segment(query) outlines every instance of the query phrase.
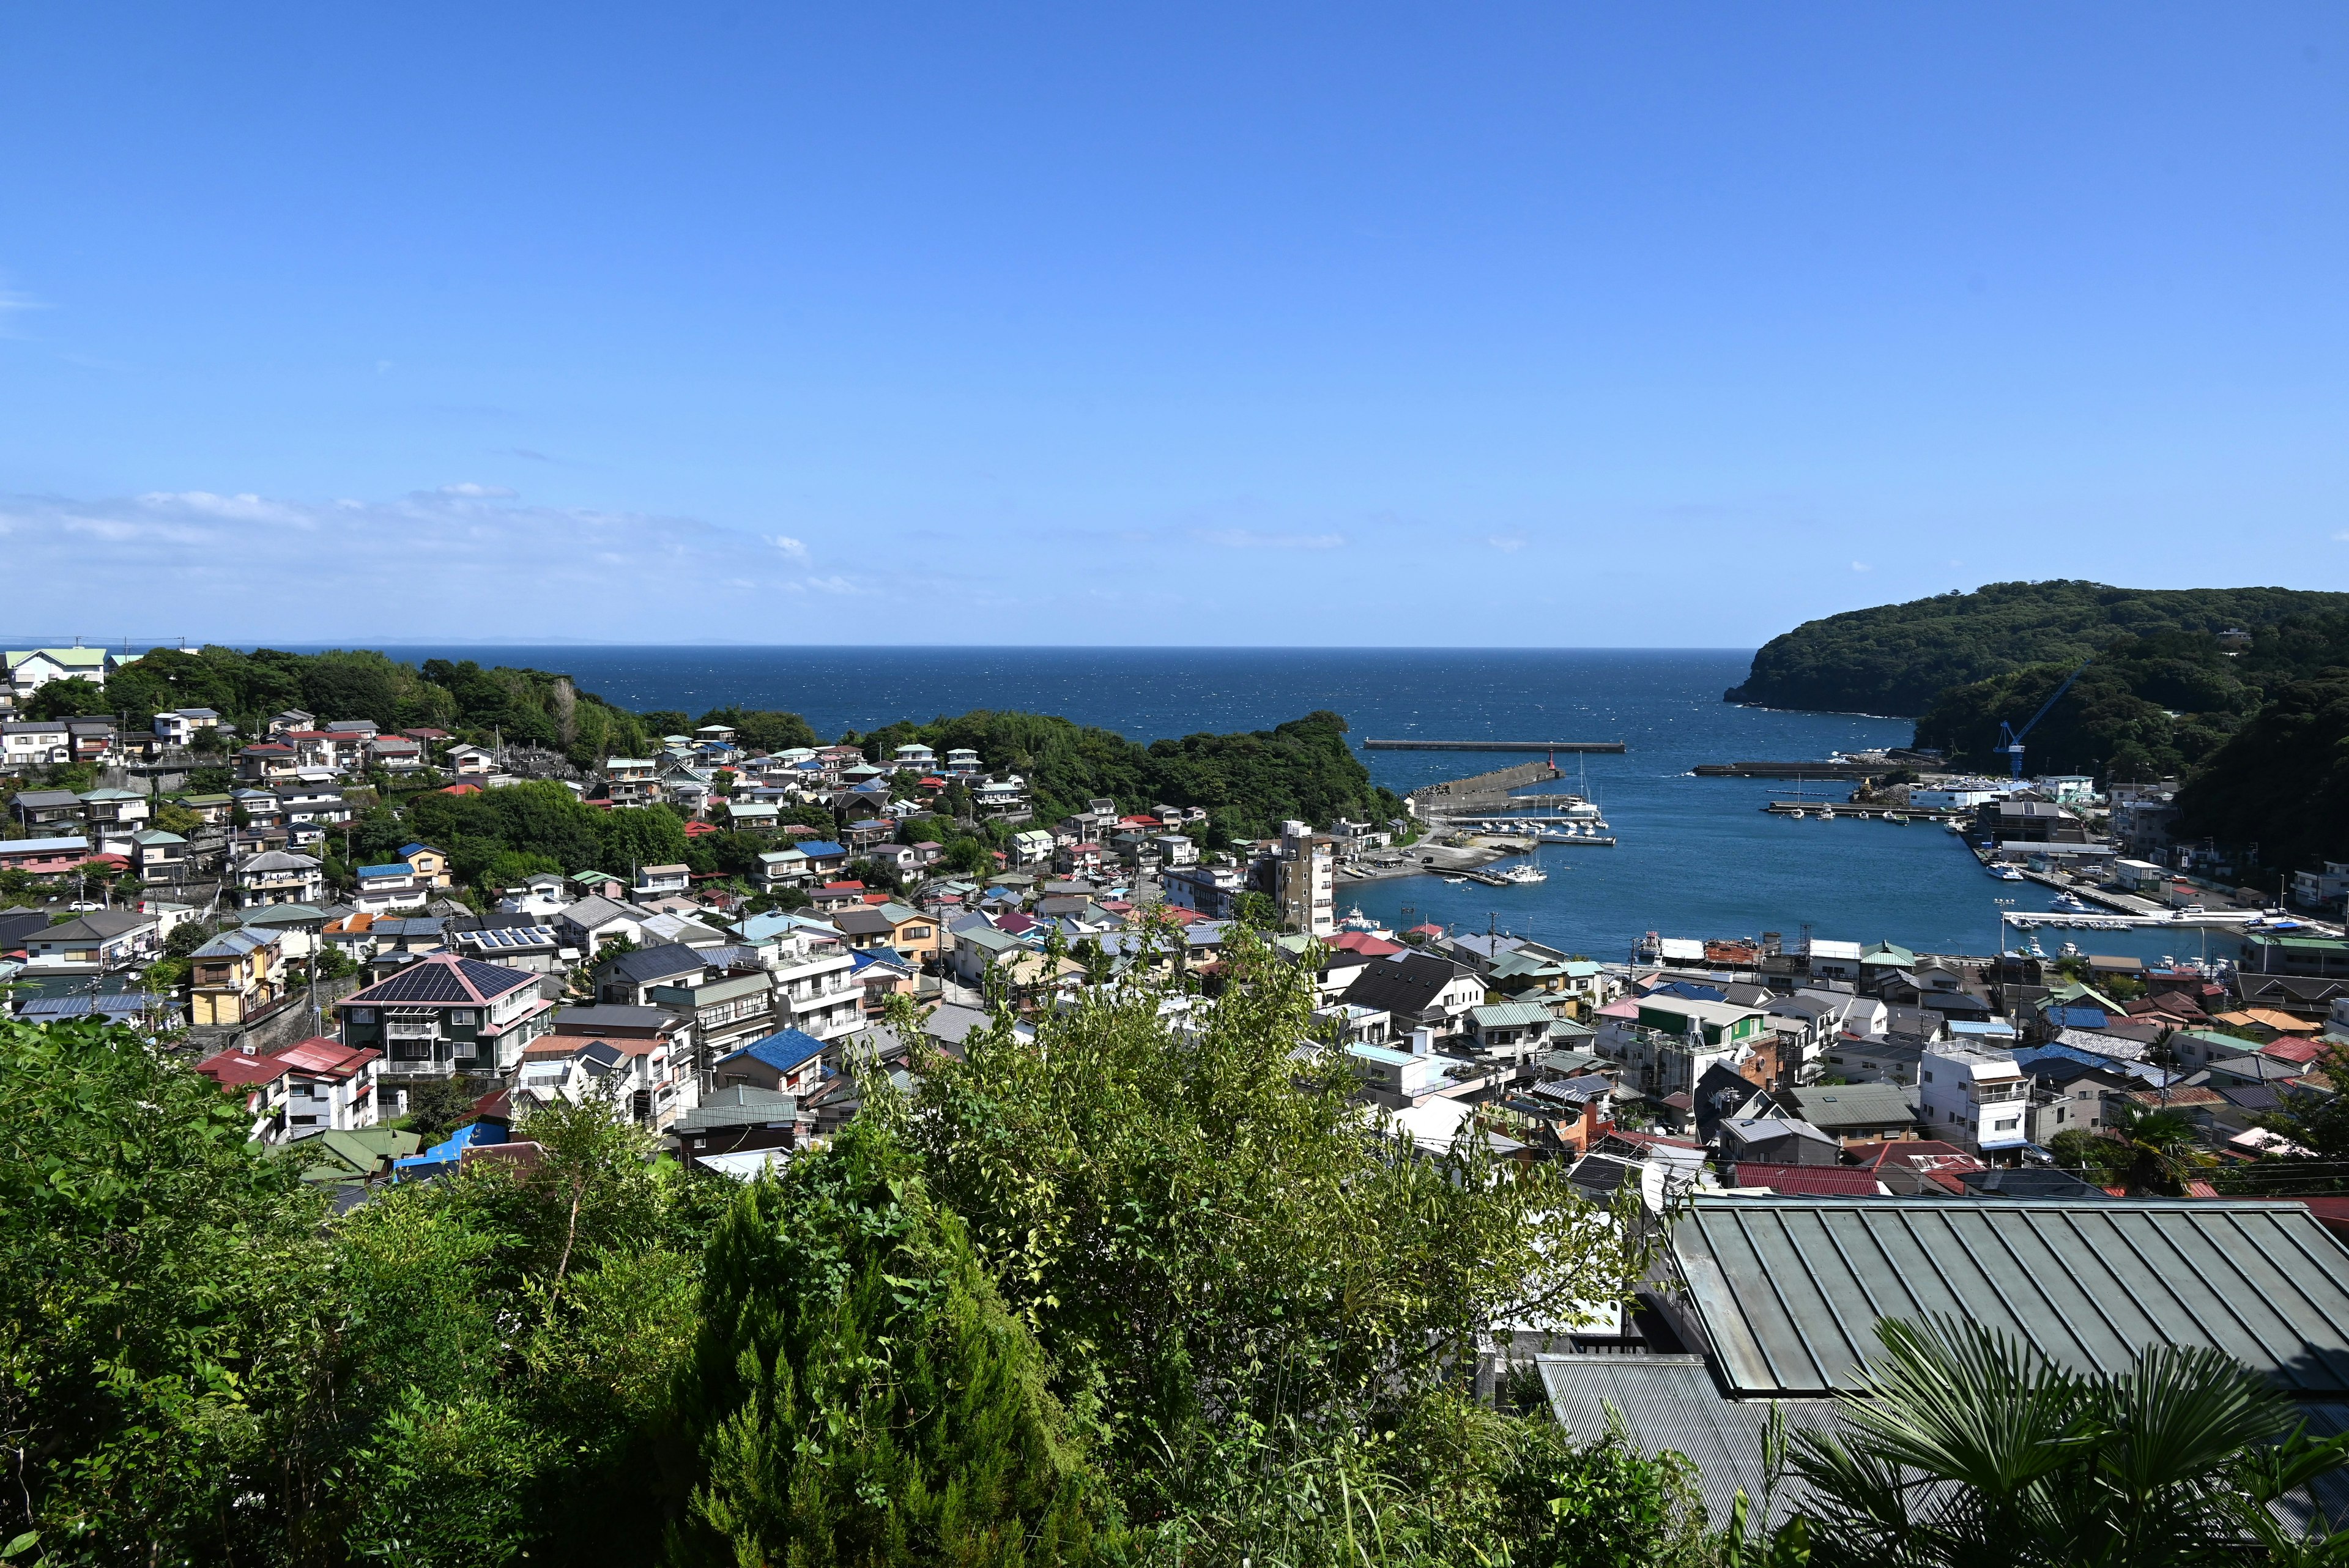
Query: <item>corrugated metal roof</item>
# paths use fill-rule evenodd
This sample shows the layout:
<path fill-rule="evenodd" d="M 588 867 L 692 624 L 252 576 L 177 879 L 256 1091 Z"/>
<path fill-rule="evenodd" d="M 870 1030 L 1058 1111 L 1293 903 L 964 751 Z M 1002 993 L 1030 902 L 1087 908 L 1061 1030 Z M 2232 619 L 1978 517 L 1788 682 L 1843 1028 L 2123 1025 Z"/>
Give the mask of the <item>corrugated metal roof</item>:
<path fill-rule="evenodd" d="M 1711 1521 L 1724 1524 L 1741 1488 L 1758 1516 L 1766 1480 L 1764 1441 L 1773 1405 L 1785 1412 L 1789 1430 L 1837 1430 L 1836 1401 L 1826 1398 L 1741 1401 L 1723 1398 L 1702 1357 L 1692 1355 L 1540 1355 L 1537 1365 L 1554 1415 L 1578 1443 L 1604 1438 L 1612 1414 L 1619 1417 L 1632 1442 L 1643 1452 L 1677 1451 L 1697 1465 L 1696 1482 Z M 1807 1490 L 1791 1480 L 1782 1484 L 1773 1501 L 1773 1512 L 1780 1521 L 1807 1501 Z"/>
<path fill-rule="evenodd" d="M 2058 1365 L 2079 1371 L 2122 1372 L 2138 1347 L 2165 1343 L 2217 1347 L 2296 1395 L 2349 1393 L 2349 1257 L 2300 1204 L 2205 1201 L 1999 1201 L 1697 1198 L 1671 1234 L 1670 1250 L 1729 1388 L 1742 1394 L 1814 1394 L 1855 1386 L 1860 1364 L 1881 1348 L 1873 1329 L 1878 1319 L 1952 1314 L 2021 1337 Z"/>

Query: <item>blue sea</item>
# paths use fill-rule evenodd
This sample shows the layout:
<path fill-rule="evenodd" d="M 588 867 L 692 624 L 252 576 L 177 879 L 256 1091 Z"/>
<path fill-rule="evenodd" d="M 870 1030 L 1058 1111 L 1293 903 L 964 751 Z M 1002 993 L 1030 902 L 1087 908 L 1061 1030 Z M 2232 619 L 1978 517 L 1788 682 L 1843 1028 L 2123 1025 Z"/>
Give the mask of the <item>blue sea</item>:
<path fill-rule="evenodd" d="M 1503 889 L 1422 877 L 1341 888 L 1340 905 L 1400 926 L 1425 921 L 1525 934 L 1594 958 L 1625 958 L 1640 934 L 1745 938 L 1769 930 L 1954 952 L 1992 951 L 2002 898 L 2022 912 L 2047 908 L 2046 889 L 1989 879 L 1955 838 L 1937 826 L 1770 817 L 1760 806 L 1795 791 L 1785 782 L 1691 777 L 1700 762 L 1823 758 L 1832 750 L 1907 743 L 1908 721 L 1766 711 L 1723 703 L 1721 692 L 1744 677 L 1752 654 L 1740 650 L 683 648 L 498 647 L 398 648 L 401 659 L 459 658 L 566 671 L 585 689 L 628 708 L 702 711 L 730 704 L 801 711 L 823 736 L 986 707 L 1044 711 L 1116 730 L 1135 740 L 1263 728 L 1320 708 L 1344 714 L 1354 738 L 1624 741 L 1627 753 L 1586 757 L 1588 792 L 1612 825 L 1617 848 L 1544 847 L 1547 884 Z M 1373 778 L 1398 792 L 1530 759 L 1503 753 L 1361 752 Z M 2081 933 L 2090 951 L 2199 956 L 2202 939 L 2188 933 Z"/>

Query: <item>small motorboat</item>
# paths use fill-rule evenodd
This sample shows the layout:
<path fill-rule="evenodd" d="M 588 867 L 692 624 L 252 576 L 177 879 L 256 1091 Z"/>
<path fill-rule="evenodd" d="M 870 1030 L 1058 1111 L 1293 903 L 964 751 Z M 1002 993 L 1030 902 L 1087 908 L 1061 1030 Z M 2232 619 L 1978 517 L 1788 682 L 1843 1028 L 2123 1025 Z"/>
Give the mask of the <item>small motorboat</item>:
<path fill-rule="evenodd" d="M 1798 808 L 1794 810 L 1789 815 L 1793 820 L 1805 820 L 1807 815 L 1805 810 Z"/>
<path fill-rule="evenodd" d="M 1548 874 L 1534 865 L 1517 865 L 1495 874 L 1503 880 L 1515 885 L 1529 885 L 1546 882 L 1548 878 Z"/>

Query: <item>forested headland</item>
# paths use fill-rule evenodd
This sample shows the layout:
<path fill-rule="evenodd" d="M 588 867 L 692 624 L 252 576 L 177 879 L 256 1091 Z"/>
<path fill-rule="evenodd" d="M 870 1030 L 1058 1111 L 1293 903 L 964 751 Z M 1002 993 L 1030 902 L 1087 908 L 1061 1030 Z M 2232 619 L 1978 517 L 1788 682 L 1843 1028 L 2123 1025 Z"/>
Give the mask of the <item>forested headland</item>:
<path fill-rule="evenodd" d="M 2032 774 L 2089 774 L 2106 784 L 2181 780 L 2178 836 L 2235 846 L 2272 870 L 2296 870 L 2323 859 L 2349 859 L 2349 595 L 2266 588 L 2138 591 L 2074 582 L 2005 585 L 1807 622 L 1759 651 L 1749 681 L 1726 695 L 1776 706 L 1831 708 L 1916 715 L 1915 745 L 1941 751 L 1952 767 L 2003 774 L 2008 760 L 1996 751 L 2002 721 L 2021 729 L 2077 670 L 2074 684 L 2028 734 L 2026 758 Z"/>
<path fill-rule="evenodd" d="M 1804 623 L 1758 649 L 1746 680 L 1724 694 L 1728 701 L 1779 708 L 1916 717 L 1923 714 L 1943 691 L 2045 662 L 2074 669 L 2094 653 L 2127 639 L 2267 628 L 2291 618 L 2349 613 L 2349 595 L 2269 587 L 2167 590 L 2131 589 L 2077 580 L 1990 584 L 1976 590 L 1851 611 Z"/>

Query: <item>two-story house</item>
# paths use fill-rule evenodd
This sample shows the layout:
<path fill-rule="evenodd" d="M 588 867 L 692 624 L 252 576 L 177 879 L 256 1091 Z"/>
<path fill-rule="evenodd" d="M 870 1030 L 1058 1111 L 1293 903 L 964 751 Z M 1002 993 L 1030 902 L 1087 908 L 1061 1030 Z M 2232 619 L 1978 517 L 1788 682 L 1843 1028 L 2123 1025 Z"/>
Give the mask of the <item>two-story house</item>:
<path fill-rule="evenodd" d="M 1962 1047 L 1940 1046 L 1928 1052 L 1920 1064 L 1919 1113 L 1928 1135 L 1973 1151 L 2021 1147 L 2030 1140 L 2026 1122 L 2031 1096 L 2028 1081 L 2010 1053 L 1978 1051 Z"/>
<path fill-rule="evenodd" d="M 336 1005 L 346 1044 L 384 1050 L 387 1078 L 496 1073 L 514 1067 L 524 1047 L 546 1030 L 554 1003 L 544 999 L 536 975 L 446 952 L 423 955 L 383 980 L 348 996 Z"/>
<path fill-rule="evenodd" d="M 274 1052 L 222 1051 L 198 1063 L 196 1070 L 213 1079 L 226 1093 L 243 1096 L 254 1124 L 248 1137 L 262 1143 L 283 1144 L 328 1132 L 355 1130 L 377 1125 L 376 1085 L 380 1051 L 348 1046 L 324 1037 L 313 1037 Z"/>
<path fill-rule="evenodd" d="M 247 909 L 290 903 L 316 905 L 322 901 L 325 883 L 322 865 L 316 859 L 285 851 L 267 851 L 236 861 L 231 868 L 240 905 Z"/>
<path fill-rule="evenodd" d="M 429 879 L 419 876 L 408 861 L 392 861 L 354 868 L 356 886 L 349 900 L 353 908 L 364 913 L 386 914 L 399 910 L 422 909 L 429 900 L 433 886 Z"/>
<path fill-rule="evenodd" d="M 264 929 L 241 928 L 222 932 L 191 953 L 190 994 L 191 1023 L 199 1028 L 242 1024 L 275 1002 L 282 993 L 283 933 Z"/>
<path fill-rule="evenodd" d="M 157 916 L 125 910 L 94 910 L 73 919 L 30 933 L 22 942 L 32 970 L 62 970 L 77 973 L 98 973 L 146 963 L 160 951 L 160 921 Z"/>

